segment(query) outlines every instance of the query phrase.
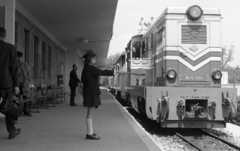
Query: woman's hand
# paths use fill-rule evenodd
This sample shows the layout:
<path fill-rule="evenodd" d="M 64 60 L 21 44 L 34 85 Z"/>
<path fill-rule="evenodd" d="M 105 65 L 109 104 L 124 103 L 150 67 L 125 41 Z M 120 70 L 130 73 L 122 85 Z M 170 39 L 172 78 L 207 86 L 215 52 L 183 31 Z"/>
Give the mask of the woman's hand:
<path fill-rule="evenodd" d="M 81 86 L 79 90 L 80 95 L 83 95 L 83 90 Z"/>
<path fill-rule="evenodd" d="M 82 83 L 78 83 L 78 87 L 80 95 L 83 95 L 83 84 Z"/>

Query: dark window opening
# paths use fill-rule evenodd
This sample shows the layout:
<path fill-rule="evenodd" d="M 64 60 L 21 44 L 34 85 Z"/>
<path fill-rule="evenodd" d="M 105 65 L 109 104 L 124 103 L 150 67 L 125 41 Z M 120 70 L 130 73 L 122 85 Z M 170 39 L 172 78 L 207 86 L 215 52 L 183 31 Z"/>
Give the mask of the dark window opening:
<path fill-rule="evenodd" d="M 39 41 L 38 37 L 35 36 L 34 39 L 34 77 L 37 78 L 38 78 L 38 55 Z"/>
<path fill-rule="evenodd" d="M 133 41 L 132 48 L 132 59 L 135 60 L 139 60 L 140 58 L 141 44 L 139 41 L 135 41 L 134 43 Z"/>
<path fill-rule="evenodd" d="M 51 46 L 48 46 L 48 78 L 51 79 L 51 54 L 52 54 L 51 50 Z"/>
<path fill-rule="evenodd" d="M 45 42 L 42 42 L 42 78 L 45 79 L 45 75 L 46 65 L 46 46 Z"/>
<path fill-rule="evenodd" d="M 30 61 L 29 60 L 30 46 L 30 32 L 28 30 L 24 30 L 24 34 L 25 44 L 25 62 L 27 62 L 29 64 Z"/>

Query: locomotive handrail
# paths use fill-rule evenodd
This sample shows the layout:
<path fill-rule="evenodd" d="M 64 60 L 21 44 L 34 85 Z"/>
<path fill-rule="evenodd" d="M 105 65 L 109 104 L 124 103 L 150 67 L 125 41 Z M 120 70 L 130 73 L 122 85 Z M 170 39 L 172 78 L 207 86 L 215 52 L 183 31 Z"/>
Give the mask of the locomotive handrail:
<path fill-rule="evenodd" d="M 127 72 L 123 72 L 119 71 L 115 74 L 130 74 L 139 75 L 143 75 L 143 76 L 147 74 L 143 73 L 139 73 Z"/>
<path fill-rule="evenodd" d="M 126 72 L 126 74 L 130 74 L 139 75 L 146 75 L 146 73 L 138 73 Z"/>

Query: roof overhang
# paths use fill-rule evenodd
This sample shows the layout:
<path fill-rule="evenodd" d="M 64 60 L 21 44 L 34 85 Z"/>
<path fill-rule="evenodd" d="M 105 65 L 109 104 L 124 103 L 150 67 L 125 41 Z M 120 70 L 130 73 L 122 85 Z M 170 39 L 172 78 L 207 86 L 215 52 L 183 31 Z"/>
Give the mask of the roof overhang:
<path fill-rule="evenodd" d="M 101 67 L 105 66 L 107 56 L 110 42 L 113 32 L 113 24 L 115 16 L 117 5 L 118 0 L 102 0 L 100 1 L 92 0 L 32 0 L 17 0 L 18 6 L 23 8 L 45 28 L 47 32 L 52 35 L 52 38 L 56 40 L 61 46 L 65 47 L 67 51 L 78 50 L 82 55 L 85 50 L 90 48 L 94 50 L 98 56 L 98 66 Z"/>

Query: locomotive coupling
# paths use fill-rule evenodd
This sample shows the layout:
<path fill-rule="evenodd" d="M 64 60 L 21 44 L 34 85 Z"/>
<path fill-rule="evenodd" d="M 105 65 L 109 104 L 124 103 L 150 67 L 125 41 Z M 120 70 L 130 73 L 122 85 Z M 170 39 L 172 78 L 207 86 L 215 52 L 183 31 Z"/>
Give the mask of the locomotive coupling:
<path fill-rule="evenodd" d="M 222 93 L 222 104 L 225 105 L 231 105 L 229 104 L 233 103 L 233 99 L 229 96 L 228 91 L 225 97 L 223 91 Z"/>
<path fill-rule="evenodd" d="M 182 98 L 178 100 L 178 106 L 182 106 L 181 107 L 185 106 L 185 99 Z"/>
<path fill-rule="evenodd" d="M 169 102 L 169 97 L 165 96 L 162 98 L 162 104 L 167 104 L 168 100 Z"/>
<path fill-rule="evenodd" d="M 216 117 L 216 101 L 214 100 L 210 101 L 208 103 L 209 111 L 211 108 L 212 112 L 212 119 L 215 119 Z"/>
<path fill-rule="evenodd" d="M 234 100 L 234 95 L 233 98 L 230 97 L 228 91 L 225 97 L 223 91 L 222 94 L 222 103 L 223 107 L 227 107 L 228 109 L 228 113 L 227 118 L 225 115 L 225 119 L 226 121 L 233 120 L 236 116 L 236 111 L 237 113 L 236 108 L 236 102 Z"/>
<path fill-rule="evenodd" d="M 199 106 L 199 103 L 196 104 L 191 107 L 192 112 L 196 113 L 194 114 L 197 115 L 202 115 L 200 114 L 204 113 L 204 108 L 201 106 Z"/>
<path fill-rule="evenodd" d="M 225 105 L 229 105 L 231 102 L 231 98 L 229 97 L 225 98 L 224 99 L 223 105 L 224 104 Z"/>
<path fill-rule="evenodd" d="M 158 98 L 157 99 L 158 104 L 157 111 L 157 122 L 163 122 L 168 118 L 169 112 L 169 100 L 168 93 L 166 93 L 166 96 L 163 96 L 162 94 L 162 99 Z"/>
<path fill-rule="evenodd" d="M 209 101 L 208 104 L 209 107 L 215 107 L 216 105 L 216 101 Z"/>
<path fill-rule="evenodd" d="M 185 99 L 183 98 L 181 98 L 178 100 L 177 113 L 179 117 L 183 116 L 185 108 Z"/>

